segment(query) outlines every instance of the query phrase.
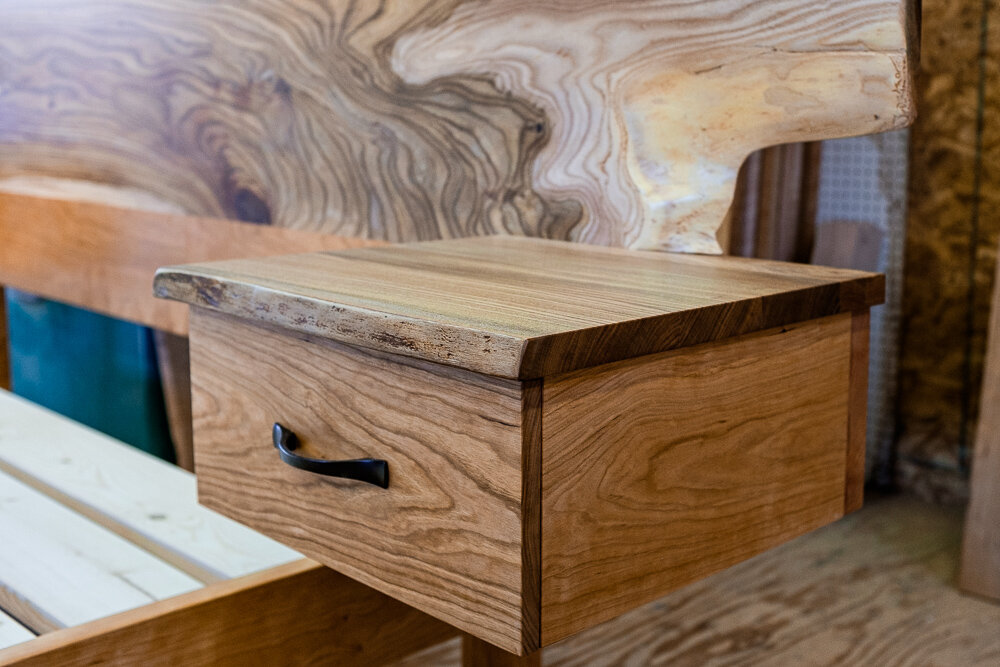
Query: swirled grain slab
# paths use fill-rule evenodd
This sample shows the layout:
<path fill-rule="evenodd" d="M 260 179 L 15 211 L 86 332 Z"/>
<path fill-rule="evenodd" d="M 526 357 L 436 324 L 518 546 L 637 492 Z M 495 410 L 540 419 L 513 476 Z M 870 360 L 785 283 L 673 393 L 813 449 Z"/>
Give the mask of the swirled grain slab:
<path fill-rule="evenodd" d="M 880 131 L 905 125 L 913 118 L 908 53 L 909 21 L 904 0 L 757 0 L 573 2 L 425 0 L 389 3 L 366 0 L 230 0 L 209 4 L 194 0 L 51 0 L 41 3 L 0 0 L 4 38 L 0 50 L 0 180 L 39 176 L 106 184 L 137 192 L 192 215 L 230 218 L 354 237 L 407 241 L 507 233 L 655 249 L 718 252 L 715 234 L 731 201 L 738 167 L 748 153 L 760 146 Z"/>

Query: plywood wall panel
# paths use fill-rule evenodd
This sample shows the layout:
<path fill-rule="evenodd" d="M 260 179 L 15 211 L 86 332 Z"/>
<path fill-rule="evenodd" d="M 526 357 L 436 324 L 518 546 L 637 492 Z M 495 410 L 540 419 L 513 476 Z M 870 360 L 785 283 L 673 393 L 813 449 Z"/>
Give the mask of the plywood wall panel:
<path fill-rule="evenodd" d="M 1000 110 L 1000 80 L 996 64 L 1000 53 L 1000 5 L 972 0 L 923 0 L 923 34 L 918 89 L 919 118 L 912 131 L 899 410 L 898 482 L 931 498 L 960 500 L 968 494 L 967 468 L 977 415 L 997 241 L 1000 236 L 1000 128 L 995 120 Z"/>

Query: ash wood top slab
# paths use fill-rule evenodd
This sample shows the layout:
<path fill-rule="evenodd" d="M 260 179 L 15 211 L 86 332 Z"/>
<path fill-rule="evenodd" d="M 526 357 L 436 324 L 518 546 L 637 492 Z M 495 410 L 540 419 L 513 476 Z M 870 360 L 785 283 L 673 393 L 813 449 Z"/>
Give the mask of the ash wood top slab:
<path fill-rule="evenodd" d="M 153 291 L 158 296 L 355 345 L 461 367 L 501 377 L 528 379 L 733 336 L 843 312 L 862 310 L 883 301 L 884 278 L 878 274 L 830 268 L 727 257 L 691 256 L 633 251 L 518 237 L 488 237 L 190 265 L 159 270 Z"/>

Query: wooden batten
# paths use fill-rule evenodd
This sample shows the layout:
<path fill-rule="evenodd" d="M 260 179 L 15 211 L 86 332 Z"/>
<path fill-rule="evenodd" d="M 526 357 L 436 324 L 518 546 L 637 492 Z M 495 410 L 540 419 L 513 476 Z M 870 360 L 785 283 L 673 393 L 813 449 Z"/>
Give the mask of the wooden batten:
<path fill-rule="evenodd" d="M 0 470 L 204 583 L 237 577 L 296 559 L 300 555 L 196 504 L 195 477 L 172 465 L 11 394 L 0 391 Z"/>
<path fill-rule="evenodd" d="M 68 667 L 103 664 L 167 666 L 176 665 L 235 667 L 250 664 L 287 664 L 292 655 L 297 664 L 381 665 L 455 635 L 456 631 L 445 624 L 331 570 L 305 559 L 233 580 L 216 583 L 205 588 L 71 628 L 59 630 L 0 651 L 0 664 L 27 667 L 57 665 Z"/>
<path fill-rule="evenodd" d="M 112 207 L 88 202 L 47 199 L 0 192 L 0 284 L 176 334 L 187 335 L 187 308 L 152 298 L 151 287 L 156 268 L 173 263 L 339 249 L 371 245 L 375 242 L 261 225 Z"/>

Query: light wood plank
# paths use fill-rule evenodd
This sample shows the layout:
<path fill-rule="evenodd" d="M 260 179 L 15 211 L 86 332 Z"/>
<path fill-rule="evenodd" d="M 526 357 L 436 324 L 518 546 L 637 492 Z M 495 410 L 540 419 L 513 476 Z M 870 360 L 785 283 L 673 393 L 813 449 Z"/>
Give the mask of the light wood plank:
<path fill-rule="evenodd" d="M 158 459 L 11 394 L 0 391 L 0 469 L 45 492 L 76 511 L 101 524 L 204 582 L 246 574 L 299 558 L 297 553 L 197 504 L 194 476 Z"/>
<path fill-rule="evenodd" d="M 526 379 L 739 335 L 786 324 L 866 308 L 883 300 L 885 280 L 877 274 L 732 257 L 701 257 L 630 251 L 516 237 L 493 237 L 228 262 L 164 269 L 157 273 L 155 293 L 206 308 L 356 345 L 506 377 Z"/>
<path fill-rule="evenodd" d="M 987 348 L 980 405 L 980 414 L 973 457 L 970 484 L 970 499 L 966 518 L 959 584 L 965 590 L 975 594 L 1000 600 L 1000 263 L 997 263 L 989 324 Z"/>
<path fill-rule="evenodd" d="M 22 623 L 38 633 L 75 625 L 200 588 L 200 582 L 8 475 L 0 473 L 0 535 L 4 536 L 4 545 L 0 552 L 0 606 L 15 614 Z"/>
<path fill-rule="evenodd" d="M 13 618 L 0 610 L 0 650 L 16 644 L 34 639 L 36 635 Z"/>
<path fill-rule="evenodd" d="M 380 665 L 452 636 L 456 630 L 342 575 L 304 559 L 230 581 L 216 583 L 199 590 L 76 627 L 57 631 L 0 652 L 0 665 L 81 667 L 99 664 L 137 665 L 170 667 L 180 665 L 220 667 L 254 665 L 300 665 L 331 664 L 349 666 Z"/>
<path fill-rule="evenodd" d="M 229 0 L 210 13 L 185 2 L 51 0 L 63 21 L 29 3 L 6 1 L 6 122 L 0 129 L 0 174 L 75 178 L 137 190 L 193 214 L 400 241 L 510 232 L 633 247 L 718 252 L 714 235 L 732 199 L 736 170 L 748 153 L 763 146 L 879 131 L 907 124 L 913 118 L 907 0 L 841 0 L 818 5 L 811 0 L 620 0 L 614 2 L 495 0 L 487 4 L 449 0 L 296 2 L 289 0 Z"/>
<path fill-rule="evenodd" d="M 543 394 L 544 453 L 542 463 L 542 646 L 547 645 L 836 519 L 844 513 L 844 463 L 847 450 L 848 418 L 847 393 L 851 344 L 851 316 L 846 314 L 738 338 L 545 379 Z"/>
<path fill-rule="evenodd" d="M 521 384 L 436 365 L 375 356 L 327 340 L 296 336 L 197 308 L 192 315 L 191 348 L 196 468 L 201 502 L 258 530 L 345 574 L 517 654 L 537 647 L 537 628 L 525 629 L 526 624 L 537 621 L 537 610 L 525 611 L 525 598 L 537 600 L 537 568 L 537 560 L 526 561 L 527 537 L 536 527 L 525 521 L 532 487 L 523 476 L 523 458 L 539 457 L 537 441 L 523 453 Z M 312 474 L 281 463 L 271 441 L 272 423 L 279 421 L 299 435 L 302 455 L 332 460 L 371 457 L 389 461 L 389 489 Z"/>
<path fill-rule="evenodd" d="M 149 290 L 157 267 L 175 263 L 357 247 L 371 242 L 287 229 L 156 212 L 124 209 L 86 202 L 43 199 L 30 196 L 0 193 L 0 283 L 39 295 L 180 335 L 186 335 L 187 309 L 152 298 Z"/>

